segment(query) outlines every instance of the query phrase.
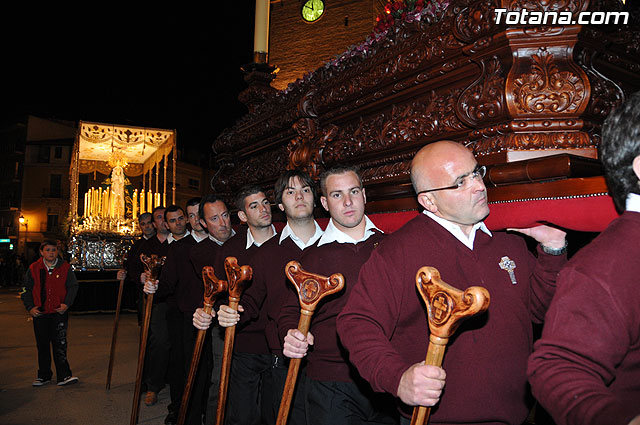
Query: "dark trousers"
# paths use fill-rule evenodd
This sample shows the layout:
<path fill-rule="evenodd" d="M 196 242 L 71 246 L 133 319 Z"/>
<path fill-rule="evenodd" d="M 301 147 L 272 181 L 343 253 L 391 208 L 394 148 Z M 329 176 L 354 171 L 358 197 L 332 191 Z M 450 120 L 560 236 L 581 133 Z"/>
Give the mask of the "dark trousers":
<path fill-rule="evenodd" d="M 170 344 L 169 363 L 167 373 L 167 379 L 170 389 L 170 403 L 167 409 L 171 412 L 178 412 L 180 405 L 185 382 L 184 361 L 183 314 L 174 303 L 168 303 L 166 314 L 167 326 Z"/>
<path fill-rule="evenodd" d="M 153 305 L 150 320 L 148 341 L 145 359 L 145 373 L 144 382 L 148 391 L 159 392 L 165 385 L 170 353 L 170 346 L 169 333 L 167 323 L 167 302 L 158 302 Z"/>
<path fill-rule="evenodd" d="M 193 379 L 185 424 L 190 425 L 202 425 L 202 417 L 206 410 L 206 404 L 208 397 L 212 364 L 212 356 L 210 331 L 206 331 L 205 337 L 196 373 Z M 185 379 L 189 374 L 196 340 L 198 331 L 192 324 L 192 314 L 183 314 L 183 357 L 184 361 L 183 368 Z M 215 423 L 215 410 L 213 420 Z"/>
<path fill-rule="evenodd" d="M 263 383 L 263 379 L 266 374 L 270 374 L 271 364 L 271 354 L 233 353 L 229 383 L 226 414 L 226 423 L 230 425 L 261 425 L 262 396 L 264 388 Z"/>
<path fill-rule="evenodd" d="M 223 357 L 225 332 L 224 328 L 217 326 L 212 326 L 210 329 L 212 357 L 212 365 L 210 378 L 210 382 L 205 421 L 205 425 L 211 425 L 216 423 L 216 417 L 220 380 L 222 361 Z"/>
<path fill-rule="evenodd" d="M 306 413 L 310 423 L 314 425 L 349 425 L 372 424 L 385 424 L 396 425 L 399 420 L 393 399 L 385 394 L 374 393 L 366 384 L 358 385 L 352 382 L 319 381 L 308 377 L 306 384 Z"/>
<path fill-rule="evenodd" d="M 38 378 L 48 380 L 52 378 L 51 361 L 51 348 L 53 348 L 53 357 L 56 370 L 56 378 L 58 382 L 71 375 L 70 367 L 67 358 L 67 342 L 68 312 L 62 314 L 56 313 L 46 314 L 33 318 L 33 324 L 38 353 Z"/>
<path fill-rule="evenodd" d="M 288 373 L 289 359 L 281 355 L 272 355 L 272 362 L 270 373 L 266 374 L 263 383 L 265 390 L 263 393 L 263 403 L 262 412 L 265 425 L 275 425 Z M 306 376 L 306 362 L 303 361 L 299 369 L 293 396 L 289 410 L 287 424 L 290 425 L 306 425 L 305 404 L 304 400 Z"/>

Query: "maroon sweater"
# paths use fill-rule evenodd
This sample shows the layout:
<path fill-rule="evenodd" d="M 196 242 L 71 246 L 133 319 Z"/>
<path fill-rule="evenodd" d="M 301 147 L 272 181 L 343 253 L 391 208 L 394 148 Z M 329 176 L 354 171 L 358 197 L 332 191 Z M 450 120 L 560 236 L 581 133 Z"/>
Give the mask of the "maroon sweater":
<path fill-rule="evenodd" d="M 349 351 L 350 359 L 374 389 L 396 395 L 401 376 L 412 365 L 425 360 L 429 336 L 426 308 L 416 290 L 415 275 L 422 266 L 436 266 L 444 281 L 460 289 L 478 285 L 489 289 L 491 300 L 488 312 L 464 322 L 447 346 L 443 367 L 447 373 L 445 389 L 438 405 L 432 411 L 431 424 L 471 423 L 502 424 L 522 424 L 529 410 L 525 402 L 526 386 L 526 361 L 532 347 L 532 321 L 541 321 L 554 290 L 555 277 L 566 260 L 566 256 L 551 256 L 538 251 L 538 260 L 529 252 L 523 238 L 496 231 L 491 238 L 482 231 L 477 232 L 472 252 L 445 229 L 422 213 L 385 239 L 362 268 L 358 282 L 338 320 L 338 331 L 342 341 Z M 503 255 L 515 261 L 517 284 L 513 285 L 507 272 L 498 267 Z"/>
<path fill-rule="evenodd" d="M 336 328 L 336 319 L 346 302 L 356 283 L 361 266 L 368 260 L 374 249 L 385 237 L 383 233 L 376 232 L 364 241 L 356 244 L 335 242 L 318 246 L 311 247 L 304 252 L 300 260 L 302 267 L 307 271 L 328 276 L 334 273 L 341 273 L 345 279 L 345 286 L 342 291 L 321 300 L 316 309 L 312 318 L 310 330 L 314 337 L 314 346 L 309 350 L 307 368 L 307 376 L 315 380 L 328 381 L 353 382 L 355 372 L 349 363 L 347 354 L 342 344 L 339 340 Z M 288 330 L 297 328 L 300 315 L 300 307 L 297 292 L 291 291 L 284 304 L 278 322 L 280 338 L 284 340 Z"/>
<path fill-rule="evenodd" d="M 203 285 L 190 261 L 190 251 L 197 243 L 193 236 L 189 235 L 177 241 L 172 242 L 169 246 L 165 263 L 162 270 L 156 295 L 162 297 L 172 297 L 181 312 L 189 314 L 193 314 L 196 308 L 203 303 Z"/>
<path fill-rule="evenodd" d="M 208 237 L 192 246 L 189 252 L 189 260 L 194 271 L 195 276 L 198 278 L 198 282 L 193 281 L 193 289 L 192 300 L 193 304 L 189 305 L 189 309 L 193 308 L 193 312 L 197 307 L 203 307 L 203 299 L 204 291 L 202 275 L 202 271 L 203 267 L 208 266 L 214 267 L 214 271 L 218 274 L 215 268 L 215 266 L 218 254 L 222 247 Z"/>
<path fill-rule="evenodd" d="M 262 312 L 266 313 L 267 321 L 265 331 L 270 353 L 282 355 L 282 347 L 277 328 L 277 320 L 284 302 L 288 296 L 288 292 L 296 292 L 284 274 L 284 268 L 289 261 L 299 260 L 303 252 L 290 238 L 284 239 L 280 245 L 279 241 L 280 235 L 279 233 L 261 246 L 252 259 L 253 271 L 253 282 L 242 295 L 240 304 L 245 308 L 241 316 L 240 326 L 244 325 L 245 322 L 258 320 Z"/>
<path fill-rule="evenodd" d="M 237 326 L 235 335 L 234 352 L 257 354 L 270 354 L 265 335 L 266 319 L 266 313 L 262 313 L 254 320 L 248 321 Z M 247 265 L 252 266 L 252 257 L 261 249 L 254 244 L 247 249 L 246 246 L 248 229 L 244 228 L 224 244 L 218 253 L 216 261 L 217 266 L 214 266 L 216 275 L 219 279 L 227 280 L 226 273 L 224 267 L 224 261 L 226 257 L 236 257 L 239 266 Z"/>
<path fill-rule="evenodd" d="M 640 212 L 627 212 L 615 220 L 590 244 L 577 253 L 559 275 L 557 291 L 547 314 L 541 339 L 536 342 L 534 352 L 530 358 L 528 372 L 534 394 L 559 425 L 577 424 L 584 425 L 607 425 L 628 424 L 640 411 Z"/>

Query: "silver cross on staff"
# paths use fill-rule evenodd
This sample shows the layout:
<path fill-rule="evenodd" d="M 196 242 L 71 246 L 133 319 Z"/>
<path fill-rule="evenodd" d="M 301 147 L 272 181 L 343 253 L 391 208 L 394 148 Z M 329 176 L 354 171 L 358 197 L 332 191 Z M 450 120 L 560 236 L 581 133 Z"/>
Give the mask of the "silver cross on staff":
<path fill-rule="evenodd" d="M 507 271 L 513 285 L 517 284 L 517 283 L 514 271 L 516 267 L 516 263 L 507 256 L 503 256 L 499 264 L 500 268 Z"/>

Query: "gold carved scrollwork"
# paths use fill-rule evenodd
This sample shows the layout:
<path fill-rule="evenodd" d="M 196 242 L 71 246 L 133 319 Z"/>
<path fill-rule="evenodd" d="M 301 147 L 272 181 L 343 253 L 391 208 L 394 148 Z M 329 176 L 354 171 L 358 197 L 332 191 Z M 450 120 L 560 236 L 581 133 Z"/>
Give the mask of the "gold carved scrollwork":
<path fill-rule="evenodd" d="M 586 92 L 584 80 L 578 75 L 570 70 L 560 71 L 554 60 L 554 56 L 544 48 L 540 48 L 537 54 L 533 54 L 530 72 L 522 74 L 515 78 L 513 84 L 513 99 L 518 113 L 531 114 L 551 114 L 566 113 L 571 114 L 578 113 L 585 100 Z"/>

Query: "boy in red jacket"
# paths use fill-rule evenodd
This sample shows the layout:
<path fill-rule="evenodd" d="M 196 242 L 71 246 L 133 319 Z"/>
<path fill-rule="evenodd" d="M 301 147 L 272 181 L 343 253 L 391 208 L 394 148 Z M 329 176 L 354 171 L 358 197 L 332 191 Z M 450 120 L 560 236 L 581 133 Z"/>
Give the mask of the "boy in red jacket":
<path fill-rule="evenodd" d="M 68 309 L 74 301 L 78 288 L 78 284 L 74 272 L 70 269 L 70 265 L 58 256 L 58 249 L 56 241 L 46 240 L 40 244 L 41 258 L 31 264 L 26 274 L 24 290 L 21 297 L 26 308 L 33 318 L 34 330 L 38 352 L 38 376 L 32 385 L 37 387 L 47 384 L 52 379 L 51 360 L 51 344 L 53 348 L 53 354 L 56 370 L 57 386 L 78 382 L 78 378 L 72 375 L 67 358 L 67 343 Z"/>

